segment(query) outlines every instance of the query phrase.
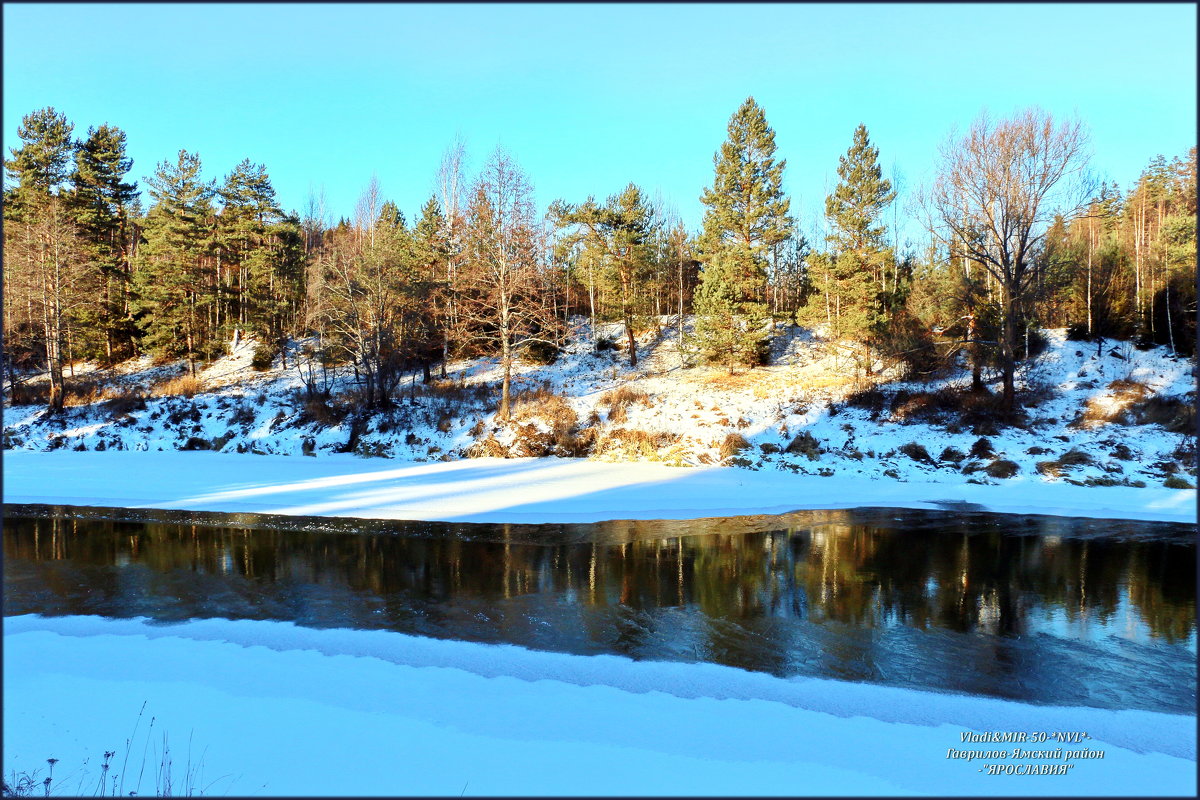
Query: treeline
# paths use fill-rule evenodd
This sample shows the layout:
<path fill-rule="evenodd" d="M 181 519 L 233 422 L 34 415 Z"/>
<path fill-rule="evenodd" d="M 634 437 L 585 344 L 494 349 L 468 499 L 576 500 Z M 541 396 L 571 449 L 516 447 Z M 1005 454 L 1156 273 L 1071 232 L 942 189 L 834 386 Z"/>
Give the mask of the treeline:
<path fill-rule="evenodd" d="M 289 356 L 313 396 L 328 395 L 331 367 L 352 365 L 364 406 L 384 406 L 397 398 L 404 375 L 419 372 L 426 381 L 452 357 L 497 354 L 503 367 L 501 416 L 507 415 L 514 359 L 554 360 L 572 314 L 625 322 L 625 355 L 636 366 L 635 332 L 676 314 L 684 352 L 731 369 L 763 363 L 770 327 L 783 318 L 821 327 L 867 373 L 900 363 L 916 373 L 932 373 L 966 355 L 981 392 L 985 368 L 1000 372 L 1004 409 L 1012 409 L 1015 365 L 1036 349 L 1038 327 L 1068 326 L 1074 338 L 1129 337 L 1194 353 L 1196 197 L 1195 149 L 1169 163 L 1159 155 L 1127 193 L 1087 182 L 1086 133 L 1079 122 L 1057 122 L 1035 109 L 996 122 L 981 116 L 966 134 L 948 139 L 939 154 L 937 177 L 905 210 L 929 235 L 917 252 L 896 251 L 897 198 L 864 125 L 855 130 L 812 242 L 802 234 L 781 186 L 784 168 L 763 110 L 751 97 L 734 113 L 714 162 L 702 230 L 694 233 L 634 183 L 607 199 L 557 200 L 539 215 L 529 178 L 509 155 L 497 149 L 474 177 L 465 174 L 463 144 L 448 147 L 437 170 L 436 190 L 410 222 L 372 178 L 350 219 L 331 221 L 320 197 L 311 196 L 303 213 L 281 210 L 265 166 L 244 160 L 219 181 L 204 178 L 200 156 L 182 150 L 147 178 L 151 207 L 142 209 L 122 130 L 104 124 L 77 140 L 67 118 L 49 107 L 26 116 L 5 166 L 4 362 L 10 383 L 36 369 L 50 372 L 50 407 L 61 408 L 64 369 L 79 358 L 111 363 L 139 354 L 186 359 L 192 370 L 249 334 L 258 341 L 257 366 Z M 695 314 L 696 328 L 684 337 L 683 315 Z"/>

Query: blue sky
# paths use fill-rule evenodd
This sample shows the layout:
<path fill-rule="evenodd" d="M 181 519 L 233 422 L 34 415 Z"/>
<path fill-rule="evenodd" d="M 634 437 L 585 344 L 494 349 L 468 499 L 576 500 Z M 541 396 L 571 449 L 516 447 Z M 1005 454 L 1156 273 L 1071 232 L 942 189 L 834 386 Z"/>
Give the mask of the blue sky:
<path fill-rule="evenodd" d="M 3 134 L 7 155 L 22 115 L 48 104 L 67 114 L 79 133 L 106 121 L 126 131 L 138 181 L 181 148 L 200 153 L 209 177 L 222 177 L 243 157 L 266 164 L 285 208 L 300 209 L 311 187 L 324 187 L 331 213 L 347 216 L 372 173 L 411 219 L 430 192 L 441 153 L 457 134 L 466 141 L 471 172 L 501 143 L 529 173 L 542 208 L 555 198 L 606 197 L 632 180 L 673 206 L 695 228 L 704 210 L 697 198 L 712 178 L 712 156 L 724 138 L 728 118 L 748 94 L 763 105 L 788 165 L 784 181 L 805 229 L 810 230 L 857 123 L 866 123 L 886 169 L 899 168 L 905 191 L 929 176 L 937 146 L 954 126 L 965 127 L 984 108 L 1001 115 L 1034 103 L 1056 114 L 1079 114 L 1092 129 L 1095 170 L 1127 187 L 1154 154 L 1179 155 L 1196 142 L 1196 7 L 1190 4 L 1002 5 L 147 5 L 4 5 Z"/>

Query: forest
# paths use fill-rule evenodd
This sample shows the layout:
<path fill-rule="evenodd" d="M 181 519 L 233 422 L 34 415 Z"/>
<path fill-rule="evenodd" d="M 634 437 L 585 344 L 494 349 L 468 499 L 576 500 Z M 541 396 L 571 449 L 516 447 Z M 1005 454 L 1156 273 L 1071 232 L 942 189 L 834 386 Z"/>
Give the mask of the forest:
<path fill-rule="evenodd" d="M 281 208 L 266 165 L 243 160 L 220 179 L 207 177 L 199 154 L 182 149 L 144 178 L 150 207 L 144 207 L 122 129 L 104 123 L 78 136 L 74 123 L 51 107 L 26 114 L 4 168 L 4 381 L 10 400 L 33 375 L 49 374 L 46 406 L 61 411 L 69 365 L 83 359 L 109 365 L 139 355 L 185 360 L 191 373 L 248 336 L 256 342 L 255 365 L 269 366 L 291 341 L 304 343 L 293 359 L 310 397 L 328 396 L 332 368 L 351 366 L 363 410 L 392 405 L 404 377 L 416 372 L 429 382 L 452 358 L 497 356 L 503 368 L 498 417 L 510 413 L 511 367 L 517 358 L 552 363 L 575 315 L 623 323 L 627 342 L 597 341 L 637 365 L 634 333 L 675 319 L 695 361 L 737 370 L 762 364 L 768 331 L 781 320 L 821 329 L 867 375 L 896 366 L 915 378 L 969 363 L 977 390 L 985 373 L 1001 378 L 997 414 L 1013 410 L 1016 365 L 1037 353 L 1044 328 L 1063 328 L 1078 342 L 1117 338 L 1194 354 L 1196 306 L 1196 151 L 1152 158 L 1132 186 L 1095 181 L 1086 124 L 1031 108 L 1000 119 L 981 114 L 965 132 L 949 135 L 934 158 L 935 177 L 902 204 L 880 165 L 880 150 L 863 124 L 850 133 L 820 218 L 798 220 L 783 189 L 784 169 L 765 110 L 750 97 L 730 117 L 727 138 L 715 152 L 701 230 L 693 230 L 633 181 L 612 197 L 558 198 L 542 211 L 535 201 L 533 183 L 512 154 L 497 148 L 474 176 L 465 172 L 466 146 L 455 140 L 432 169 L 437 190 L 407 216 L 371 178 L 351 215 L 334 219 L 321 194 L 311 192 L 303 210 Z M 921 244 L 898 245 L 902 220 L 924 233 Z"/>

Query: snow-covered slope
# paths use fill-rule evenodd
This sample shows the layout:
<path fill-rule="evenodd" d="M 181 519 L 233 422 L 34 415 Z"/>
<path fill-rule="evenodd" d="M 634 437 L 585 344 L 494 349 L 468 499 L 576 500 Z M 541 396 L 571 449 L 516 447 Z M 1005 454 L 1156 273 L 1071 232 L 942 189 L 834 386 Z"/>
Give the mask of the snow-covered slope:
<path fill-rule="evenodd" d="M 446 380 L 404 382 L 397 407 L 365 416 L 351 410 L 352 379 L 345 372 L 336 377 L 330 402 L 307 402 L 293 358 L 262 373 L 251 369 L 252 341 L 246 340 L 200 373 L 204 388 L 196 397 L 153 396 L 165 378 L 182 371 L 181 364 L 151 368 L 145 360 L 87 374 L 101 385 L 93 402 L 72 406 L 58 418 L 46 418 L 37 406 L 4 407 L 4 447 L 16 451 L 213 449 L 219 452 L 326 456 L 339 450 L 416 462 L 457 460 L 473 456 L 583 455 L 603 461 L 657 461 L 676 466 L 723 465 L 817 476 L 908 482 L 1153 487 L 1195 485 L 1195 440 L 1187 414 L 1195 399 L 1194 363 L 1159 348 L 1140 350 L 1120 341 L 1068 342 L 1063 331 L 1047 331 L 1047 350 L 1020 368 L 1019 381 L 1025 419 L 1019 426 L 1001 426 L 970 410 L 966 373 L 926 383 L 904 383 L 882 375 L 874 386 L 862 382 L 836 347 L 810 331 L 784 326 L 776 338 L 772 365 L 731 375 L 719 368 L 685 367 L 671 327 L 647 331 L 641 338 L 639 368 L 630 370 L 624 352 L 594 349 L 588 324 L 578 321 L 574 341 L 552 366 L 519 365 L 514 419 L 500 425 L 495 417 L 500 371 L 494 359 L 451 363 Z M 620 326 L 608 325 L 597 334 L 620 343 Z"/>

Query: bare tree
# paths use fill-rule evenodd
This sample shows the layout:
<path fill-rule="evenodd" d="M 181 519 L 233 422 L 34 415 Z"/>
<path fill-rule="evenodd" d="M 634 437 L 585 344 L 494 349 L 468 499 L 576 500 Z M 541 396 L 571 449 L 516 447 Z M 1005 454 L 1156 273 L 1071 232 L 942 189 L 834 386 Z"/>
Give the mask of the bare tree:
<path fill-rule="evenodd" d="M 1086 175 L 1088 134 L 1079 120 L 1057 122 L 1041 109 L 1031 108 L 996 123 L 982 113 L 962 138 L 952 134 L 940 150 L 940 160 L 936 181 L 925 199 L 933 221 L 947 243 L 963 248 L 966 257 L 983 268 L 998 285 L 1001 316 L 999 351 L 1003 385 L 1002 410 L 1007 414 L 1013 409 L 1015 362 L 1021 312 L 1034 285 L 1034 259 L 1056 212 L 1068 219 L 1082 213 L 1091 194 L 1091 182 Z"/>
<path fill-rule="evenodd" d="M 555 344 L 541 335 L 554 329 L 554 320 L 540 299 L 543 283 L 539 270 L 543 233 L 536 218 L 531 186 L 525 174 L 502 149 L 497 148 L 484 167 L 471 192 L 466 217 L 465 250 L 460 283 L 463 288 L 459 300 L 460 315 L 468 328 L 467 337 L 499 351 L 503 375 L 499 417 L 507 420 L 511 401 L 511 379 L 512 365 L 519 345 L 536 341 Z"/>
<path fill-rule="evenodd" d="M 81 319 L 97 305 L 99 271 L 85 256 L 78 229 L 58 197 L 49 197 L 36 214 L 23 221 L 10 221 L 6 224 L 5 271 L 5 306 L 15 308 L 25 307 L 27 330 L 35 331 L 44 351 L 50 386 L 48 407 L 52 411 L 62 410 L 64 397 L 64 367 L 73 357 L 71 341 L 80 328 Z"/>

